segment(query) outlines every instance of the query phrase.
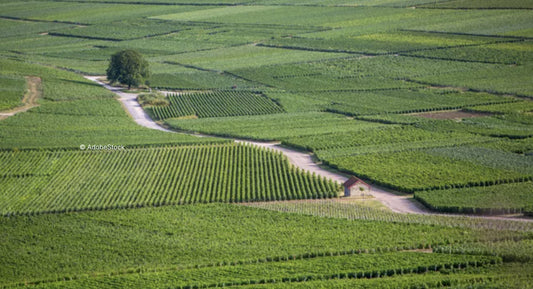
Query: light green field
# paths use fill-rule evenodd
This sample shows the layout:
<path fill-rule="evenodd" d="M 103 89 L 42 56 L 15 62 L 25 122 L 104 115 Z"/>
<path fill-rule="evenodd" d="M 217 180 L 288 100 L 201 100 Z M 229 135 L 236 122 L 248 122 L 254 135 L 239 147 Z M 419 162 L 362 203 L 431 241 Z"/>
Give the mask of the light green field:
<path fill-rule="evenodd" d="M 304 62 L 325 59 L 330 59 L 346 57 L 349 56 L 341 53 L 335 54 L 318 52 L 300 51 L 273 48 L 259 47 L 252 45 L 241 46 L 205 51 L 167 56 L 156 59 L 159 61 L 166 61 L 175 62 L 216 70 L 230 70 L 253 67 L 259 67 L 267 65 L 283 64 L 289 62 Z"/>

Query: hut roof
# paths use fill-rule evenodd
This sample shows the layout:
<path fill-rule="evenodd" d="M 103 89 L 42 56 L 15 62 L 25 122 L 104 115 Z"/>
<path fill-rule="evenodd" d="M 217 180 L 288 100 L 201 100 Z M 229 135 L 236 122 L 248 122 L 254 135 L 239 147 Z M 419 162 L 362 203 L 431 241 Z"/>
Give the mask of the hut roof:
<path fill-rule="evenodd" d="M 367 186 L 369 186 L 369 185 L 360 179 L 354 176 L 352 176 L 343 184 L 345 188 L 349 188 L 359 183 L 359 184 L 363 184 Z"/>

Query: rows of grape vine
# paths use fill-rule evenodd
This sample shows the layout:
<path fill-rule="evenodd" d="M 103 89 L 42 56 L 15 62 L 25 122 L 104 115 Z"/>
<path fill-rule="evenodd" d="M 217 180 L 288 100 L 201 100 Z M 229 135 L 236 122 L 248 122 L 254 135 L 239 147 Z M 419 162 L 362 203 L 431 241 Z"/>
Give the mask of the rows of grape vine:
<path fill-rule="evenodd" d="M 180 117 L 191 116 L 196 116 L 201 118 L 210 117 L 240 116 L 247 115 L 257 115 L 279 113 L 284 111 L 282 108 L 270 99 L 260 94 L 247 91 L 215 91 L 213 92 L 205 92 L 169 95 L 170 105 L 164 106 L 156 106 L 149 108 L 153 117 L 158 120 Z"/>
<path fill-rule="evenodd" d="M 0 153 L 0 160 L 5 165 L 0 170 L 2 196 L 0 198 L 0 212 L 4 215 L 25 213 L 58 212 L 182 204 L 217 202 L 231 202 L 326 198 L 336 196 L 339 189 L 338 184 L 310 174 L 290 165 L 286 157 L 280 153 L 245 145 L 231 144 L 227 145 L 208 145 L 192 147 L 168 147 L 114 151 L 63 151 L 41 152 L 8 152 Z"/>

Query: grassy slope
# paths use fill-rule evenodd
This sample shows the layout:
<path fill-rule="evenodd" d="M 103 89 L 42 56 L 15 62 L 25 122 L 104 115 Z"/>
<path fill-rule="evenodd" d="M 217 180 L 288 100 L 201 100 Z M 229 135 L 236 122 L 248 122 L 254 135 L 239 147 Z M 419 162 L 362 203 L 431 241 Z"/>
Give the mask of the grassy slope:
<path fill-rule="evenodd" d="M 55 278 L 98 272 L 102 273 L 140 268 L 178 268 L 224 261 L 228 262 L 241 260 L 245 261 L 310 253 L 335 252 L 384 248 L 417 248 L 431 245 L 500 239 L 521 234 L 502 231 L 496 233 L 489 231 L 424 225 L 363 221 L 354 221 L 279 213 L 232 205 L 210 204 L 124 210 L 14 217 L 0 219 L 2 241 L 0 248 L 3 257 L 0 261 L 0 276 L 4 283 Z"/>
<path fill-rule="evenodd" d="M 23 148 L 77 148 L 82 144 L 110 144 L 130 146 L 142 145 L 216 142 L 220 140 L 202 139 L 185 135 L 167 133 L 144 128 L 134 123 L 121 106 L 120 102 L 113 98 L 113 94 L 103 88 L 76 74 L 48 67 L 16 61 L 0 59 L 3 71 L 18 75 L 34 75 L 41 76 L 43 85 L 43 99 L 39 100 L 40 106 L 25 113 L 16 115 L 0 121 L 0 148 L 4 149 Z"/>
<path fill-rule="evenodd" d="M 20 76 L 5 74 L 0 76 L 0 111 L 10 109 L 16 107 L 20 105 L 23 98 L 26 86 L 26 82 L 24 78 Z"/>

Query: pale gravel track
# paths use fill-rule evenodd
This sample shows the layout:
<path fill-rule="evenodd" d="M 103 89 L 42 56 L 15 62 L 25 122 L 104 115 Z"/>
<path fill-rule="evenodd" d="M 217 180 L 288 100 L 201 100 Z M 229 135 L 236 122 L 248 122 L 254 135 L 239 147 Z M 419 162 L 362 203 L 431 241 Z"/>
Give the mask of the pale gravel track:
<path fill-rule="evenodd" d="M 291 164 L 302 169 L 341 183 L 345 182 L 348 178 L 347 176 L 338 172 L 322 167 L 314 161 L 311 154 L 291 149 L 280 145 L 279 142 L 261 142 L 235 139 L 235 142 L 253 145 L 270 149 L 281 152 L 288 158 Z M 430 211 L 410 196 L 391 191 L 381 187 L 373 185 L 370 193 L 378 200 L 394 212 L 400 213 L 423 214 L 454 216 L 458 215 L 443 214 L 435 213 Z M 119 99 L 132 117 L 139 125 L 149 128 L 167 132 L 178 133 L 182 133 L 163 128 L 154 121 L 147 115 L 139 104 L 136 99 L 137 94 L 127 93 L 122 92 L 120 88 L 110 86 L 98 80 L 102 76 L 85 76 L 85 78 L 96 82 L 119 96 Z M 510 220 L 510 218 L 500 217 L 481 217 L 489 219 L 501 219 Z M 209 135 L 190 134 L 186 133 L 185 134 L 201 137 L 209 137 Z M 532 219 L 513 219 L 511 220 L 532 221 Z"/>
<path fill-rule="evenodd" d="M 244 143 L 267 148 L 282 152 L 289 160 L 294 165 L 302 169 L 336 181 L 343 184 L 349 177 L 345 175 L 331 170 L 332 169 L 325 168 L 314 162 L 311 154 L 294 150 L 283 146 L 280 146 L 279 143 L 270 143 L 241 140 L 236 140 L 237 142 Z M 403 213 L 428 214 L 431 213 L 409 195 L 396 194 L 386 190 L 378 186 L 373 185 L 371 188 L 370 194 L 394 212 Z"/>
<path fill-rule="evenodd" d="M 130 93 L 126 93 L 120 90 L 123 88 L 115 87 L 111 86 L 100 81 L 98 79 L 103 77 L 101 76 L 84 76 L 85 78 L 95 82 L 119 96 L 119 99 L 128 113 L 134 120 L 138 124 L 145 127 L 152 129 L 168 132 L 174 132 L 160 126 L 150 118 L 150 116 L 146 113 L 137 100 L 137 94 Z"/>

